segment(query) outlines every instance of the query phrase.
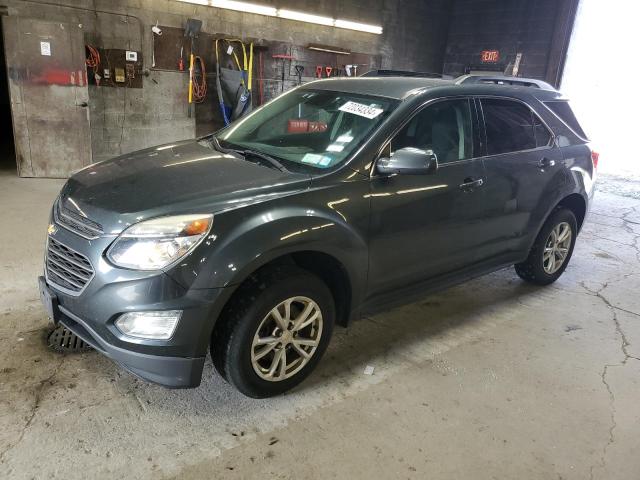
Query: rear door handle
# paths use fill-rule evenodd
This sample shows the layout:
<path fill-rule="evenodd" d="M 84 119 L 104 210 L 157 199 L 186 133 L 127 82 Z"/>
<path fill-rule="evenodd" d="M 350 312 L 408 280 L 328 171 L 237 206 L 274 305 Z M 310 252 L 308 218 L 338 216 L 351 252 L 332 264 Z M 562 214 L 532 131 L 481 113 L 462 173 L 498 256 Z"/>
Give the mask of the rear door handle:
<path fill-rule="evenodd" d="M 555 161 L 546 157 L 543 157 L 538 163 L 538 167 L 542 169 L 555 166 Z"/>
<path fill-rule="evenodd" d="M 463 183 L 459 185 L 459 188 L 464 191 L 472 191 L 477 188 L 481 187 L 484 183 L 484 180 L 481 178 L 478 179 L 466 178 Z"/>

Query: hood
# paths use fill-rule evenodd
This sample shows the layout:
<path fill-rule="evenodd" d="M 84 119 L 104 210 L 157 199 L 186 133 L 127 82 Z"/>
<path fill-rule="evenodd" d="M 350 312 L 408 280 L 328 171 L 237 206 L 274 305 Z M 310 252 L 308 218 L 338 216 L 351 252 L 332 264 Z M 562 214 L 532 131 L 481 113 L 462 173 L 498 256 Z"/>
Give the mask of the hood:
<path fill-rule="evenodd" d="M 195 140 L 146 149 L 92 165 L 78 172 L 70 178 L 61 193 L 60 201 L 62 206 L 78 214 L 101 224 L 106 233 L 117 234 L 130 225 L 148 218 L 165 215 L 185 213 L 215 213 L 220 211 L 302 190 L 309 186 L 310 176 L 298 173 L 282 172 L 273 168 L 250 162 L 229 154 L 221 153 Z"/>

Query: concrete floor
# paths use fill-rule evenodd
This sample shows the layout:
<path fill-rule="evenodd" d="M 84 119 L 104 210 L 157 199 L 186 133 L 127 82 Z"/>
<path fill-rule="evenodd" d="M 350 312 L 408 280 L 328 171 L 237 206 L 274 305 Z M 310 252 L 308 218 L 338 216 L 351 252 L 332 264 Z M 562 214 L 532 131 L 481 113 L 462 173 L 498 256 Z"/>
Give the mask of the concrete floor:
<path fill-rule="evenodd" d="M 221 380 L 208 362 L 200 389 L 172 391 L 137 380 L 94 352 L 64 356 L 48 350 L 44 343 L 48 324 L 38 300 L 35 280 L 40 271 L 48 209 L 63 182 L 52 180 L 24 180 L 7 173 L 0 175 L 0 271 L 0 478 L 61 478 L 66 480 L 91 478 L 256 478 L 451 478 L 628 479 L 640 477 L 640 253 L 640 200 L 599 192 L 567 271 L 555 285 L 537 289 L 521 282 L 510 268 L 388 313 L 356 322 L 349 330 L 337 329 L 330 349 L 316 373 L 298 389 L 282 397 L 259 401 L 244 398 Z M 374 376 L 362 374 L 367 364 L 375 367 Z"/>

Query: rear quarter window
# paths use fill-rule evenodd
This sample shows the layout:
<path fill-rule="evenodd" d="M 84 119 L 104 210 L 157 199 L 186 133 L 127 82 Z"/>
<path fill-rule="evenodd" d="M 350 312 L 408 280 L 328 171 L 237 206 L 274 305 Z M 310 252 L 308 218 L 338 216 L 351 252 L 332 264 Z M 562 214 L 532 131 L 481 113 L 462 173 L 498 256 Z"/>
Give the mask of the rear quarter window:
<path fill-rule="evenodd" d="M 543 103 L 554 113 L 578 135 L 584 139 L 588 139 L 588 138 L 579 123 L 568 102 L 566 101 L 549 101 Z"/>

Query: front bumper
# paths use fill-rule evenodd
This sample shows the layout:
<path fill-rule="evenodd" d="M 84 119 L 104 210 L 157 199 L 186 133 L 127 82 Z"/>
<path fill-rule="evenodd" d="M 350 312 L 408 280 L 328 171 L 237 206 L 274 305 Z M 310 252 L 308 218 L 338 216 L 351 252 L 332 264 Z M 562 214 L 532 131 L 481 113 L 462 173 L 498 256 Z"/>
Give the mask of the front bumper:
<path fill-rule="evenodd" d="M 159 303 L 155 298 L 153 303 L 141 305 L 136 303 L 133 309 L 137 310 L 154 309 L 183 309 L 183 315 L 172 339 L 165 341 L 136 339 L 127 337 L 118 330 L 113 323 L 121 313 L 132 310 L 131 303 L 119 302 L 117 296 L 111 296 L 111 302 L 108 308 L 100 298 L 100 292 L 96 292 L 96 297 L 70 297 L 48 284 L 45 277 L 39 277 L 40 294 L 45 308 L 55 324 L 62 324 L 95 349 L 142 379 L 171 388 L 186 388 L 197 387 L 200 383 L 206 354 L 213 325 L 219 313 L 219 304 L 224 300 L 217 290 L 193 292 L 188 292 L 182 297 L 169 299 L 166 303 Z M 82 310 L 83 315 L 77 313 Z M 93 311 L 93 315 L 86 314 Z"/>
<path fill-rule="evenodd" d="M 163 356 L 146 354 L 128 350 L 114 346 L 106 342 L 85 322 L 81 319 L 62 307 L 58 307 L 59 314 L 58 321 L 95 349 L 138 377 L 171 388 L 190 388 L 199 386 L 201 379 L 205 356 L 190 358 Z"/>

